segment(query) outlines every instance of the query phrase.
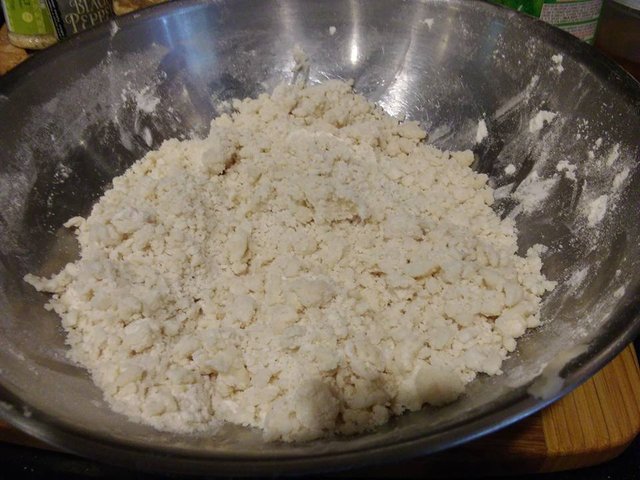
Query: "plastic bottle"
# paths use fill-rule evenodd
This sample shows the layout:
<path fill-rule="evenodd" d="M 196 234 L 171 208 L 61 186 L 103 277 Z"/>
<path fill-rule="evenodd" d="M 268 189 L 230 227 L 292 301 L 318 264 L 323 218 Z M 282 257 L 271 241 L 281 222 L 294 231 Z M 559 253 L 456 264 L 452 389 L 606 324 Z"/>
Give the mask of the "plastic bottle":
<path fill-rule="evenodd" d="M 63 39 L 95 26 L 110 19 L 114 14 L 112 0 L 1 0 L 7 22 L 10 42 L 16 46 L 27 49 L 43 49 Z"/>
<path fill-rule="evenodd" d="M 603 0 L 491 0 L 494 2 L 537 17 L 572 34 L 580 39 L 589 43 L 593 43 L 597 29 Z"/>
<path fill-rule="evenodd" d="M 9 40 L 15 46 L 27 49 L 43 49 L 57 42 L 58 39 L 56 35 L 54 26 L 47 6 L 44 0 L 1 0 L 4 15 L 7 23 Z"/>

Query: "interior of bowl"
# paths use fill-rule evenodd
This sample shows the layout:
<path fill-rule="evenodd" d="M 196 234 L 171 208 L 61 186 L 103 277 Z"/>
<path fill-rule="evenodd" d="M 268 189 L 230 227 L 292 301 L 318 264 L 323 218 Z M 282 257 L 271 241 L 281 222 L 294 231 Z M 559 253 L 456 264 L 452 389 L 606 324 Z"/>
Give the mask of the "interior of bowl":
<path fill-rule="evenodd" d="M 447 1 L 326 0 L 318 3 L 299 0 L 232 0 L 216 2 L 186 2 L 166 5 L 111 22 L 36 56 L 0 82 L 0 338 L 1 415 L 36 436 L 78 452 L 122 463 L 134 459 L 147 468 L 202 471 L 214 463 L 222 471 L 241 464 L 277 472 L 360 463 L 441 449 L 472 438 L 536 410 L 585 379 L 623 346 L 637 328 L 639 267 L 640 143 L 640 88 L 630 78 L 590 48 L 544 24 L 483 2 Z M 74 215 L 85 215 L 113 178 L 167 138 L 204 136 L 221 100 L 254 96 L 292 78 L 293 46 L 299 45 L 311 59 L 309 83 L 335 78 L 354 80 L 355 89 L 396 117 L 419 120 L 429 133 L 429 141 L 444 149 L 472 149 L 476 155 L 475 169 L 488 174 L 497 191 L 496 212 L 516 219 L 521 253 L 536 243 L 548 247 L 543 256 L 545 274 L 560 284 L 543 302 L 543 326 L 527 334 L 503 367 L 504 375 L 474 380 L 463 399 L 446 407 L 407 414 L 370 434 L 296 444 L 264 443 L 259 432 L 233 426 L 195 436 L 161 433 L 110 411 L 85 371 L 67 360 L 59 317 L 42 309 L 47 298 L 22 281 L 24 273 L 53 274 L 78 254 L 74 238 L 61 224 Z M 554 121 L 538 130 L 529 123 L 542 111 L 556 113 Z M 486 122 L 488 137 L 477 136 L 480 120 Z"/>

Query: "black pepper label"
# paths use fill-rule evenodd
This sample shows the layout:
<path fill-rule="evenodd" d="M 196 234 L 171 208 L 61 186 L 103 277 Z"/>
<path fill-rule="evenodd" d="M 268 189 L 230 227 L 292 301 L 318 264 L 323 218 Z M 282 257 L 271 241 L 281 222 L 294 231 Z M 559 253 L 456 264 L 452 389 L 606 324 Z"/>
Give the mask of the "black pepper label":
<path fill-rule="evenodd" d="M 56 29 L 57 36 L 61 39 L 78 33 L 104 22 L 113 16 L 112 0 L 46 0 Z"/>

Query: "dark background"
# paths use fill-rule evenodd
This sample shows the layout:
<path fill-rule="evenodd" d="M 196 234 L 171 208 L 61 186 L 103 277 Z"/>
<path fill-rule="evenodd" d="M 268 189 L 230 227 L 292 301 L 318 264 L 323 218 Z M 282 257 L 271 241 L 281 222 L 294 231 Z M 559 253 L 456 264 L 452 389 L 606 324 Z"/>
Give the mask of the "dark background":
<path fill-rule="evenodd" d="M 100 479 L 135 480 L 155 480 L 185 478 L 173 476 L 148 475 L 129 470 L 110 467 L 70 455 L 14 446 L 0 443 L 0 479 L 38 479 L 61 478 L 76 480 Z M 506 480 L 640 480 L 640 437 L 638 437 L 630 447 L 619 457 L 607 463 L 585 469 L 548 474 L 538 474 L 497 477 Z M 375 476 L 375 470 L 353 470 L 339 474 L 308 477 L 319 479 L 336 479 L 355 478 L 364 479 L 383 478 Z M 401 479 L 420 478 L 402 475 L 402 467 L 399 463 L 396 478 Z"/>

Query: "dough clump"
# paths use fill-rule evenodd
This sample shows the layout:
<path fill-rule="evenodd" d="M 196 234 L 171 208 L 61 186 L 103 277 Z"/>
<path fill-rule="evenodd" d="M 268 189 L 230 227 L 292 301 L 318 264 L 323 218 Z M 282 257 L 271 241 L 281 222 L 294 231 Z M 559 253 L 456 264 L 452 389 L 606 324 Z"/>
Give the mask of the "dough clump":
<path fill-rule="evenodd" d="M 369 430 L 406 411 L 447 404 L 457 399 L 477 374 L 500 375 L 501 364 L 527 329 L 538 326 L 541 296 L 554 286 L 542 276 L 539 249 L 532 248 L 525 257 L 517 256 L 517 237 L 512 220 L 502 220 L 492 211 L 493 193 L 486 176 L 471 170 L 472 152 L 443 152 L 423 142 L 427 134 L 414 122 L 400 123 L 352 91 L 350 83 L 329 81 L 310 87 L 281 85 L 271 94 L 233 102 L 234 112 L 214 119 L 208 138 L 184 141 L 168 140 L 116 179 L 86 219 L 75 217 L 66 224 L 76 230 L 82 256 L 50 279 L 28 275 L 24 278 L 39 290 L 52 293 L 48 306 L 61 316 L 71 358 L 86 367 L 114 410 L 163 431 L 190 432 L 212 429 L 224 422 L 259 428 L 269 440 L 304 441 L 336 433 L 351 434 Z"/>

